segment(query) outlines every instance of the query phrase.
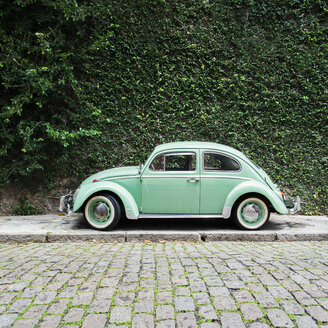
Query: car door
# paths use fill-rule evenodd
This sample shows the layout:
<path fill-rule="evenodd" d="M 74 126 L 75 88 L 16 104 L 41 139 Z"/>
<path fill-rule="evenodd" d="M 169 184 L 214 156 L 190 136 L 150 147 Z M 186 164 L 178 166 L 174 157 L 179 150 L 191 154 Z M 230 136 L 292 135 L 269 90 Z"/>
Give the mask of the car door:
<path fill-rule="evenodd" d="M 201 179 L 200 202 L 200 214 L 222 214 L 224 204 L 227 197 L 231 190 L 239 184 L 247 179 L 243 177 L 241 173 L 242 167 L 238 160 L 228 155 L 218 151 L 210 150 L 202 150 L 201 155 L 202 161 L 201 166 Z"/>
<path fill-rule="evenodd" d="M 150 163 L 143 173 L 141 178 L 142 192 L 142 205 L 141 212 L 147 214 L 199 214 L 199 208 L 200 187 L 199 164 L 199 150 L 180 150 L 178 151 L 167 151 L 156 154 Z"/>

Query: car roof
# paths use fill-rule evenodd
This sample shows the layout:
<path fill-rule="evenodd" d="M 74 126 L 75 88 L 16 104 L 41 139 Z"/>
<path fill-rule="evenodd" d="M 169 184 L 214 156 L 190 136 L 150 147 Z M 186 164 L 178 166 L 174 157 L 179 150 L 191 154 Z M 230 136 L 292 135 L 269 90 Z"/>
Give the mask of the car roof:
<path fill-rule="evenodd" d="M 175 142 L 158 145 L 153 151 L 157 152 L 165 150 L 174 150 L 183 148 L 186 149 L 208 149 L 219 150 L 231 153 L 243 157 L 245 156 L 239 151 L 229 146 L 228 146 L 221 144 L 211 142 L 189 141 L 185 141 L 183 142 Z"/>

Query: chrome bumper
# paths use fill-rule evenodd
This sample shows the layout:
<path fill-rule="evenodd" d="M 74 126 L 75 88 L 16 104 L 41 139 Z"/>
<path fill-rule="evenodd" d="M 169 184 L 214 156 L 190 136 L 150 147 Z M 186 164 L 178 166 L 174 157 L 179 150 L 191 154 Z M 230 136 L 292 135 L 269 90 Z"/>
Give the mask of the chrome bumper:
<path fill-rule="evenodd" d="M 73 196 L 72 192 L 69 192 L 69 193 L 63 196 L 61 196 L 60 201 L 59 207 L 59 211 L 67 214 L 71 214 L 72 213 L 73 205 Z"/>
<path fill-rule="evenodd" d="M 300 211 L 301 210 L 300 197 L 298 196 L 294 199 L 285 201 L 285 204 L 288 210 L 288 214 L 294 214 Z"/>

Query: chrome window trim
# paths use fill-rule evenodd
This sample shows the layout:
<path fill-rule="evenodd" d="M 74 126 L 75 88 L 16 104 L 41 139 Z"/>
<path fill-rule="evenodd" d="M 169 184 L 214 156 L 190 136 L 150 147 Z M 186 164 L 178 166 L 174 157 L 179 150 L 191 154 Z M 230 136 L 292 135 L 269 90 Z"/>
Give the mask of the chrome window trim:
<path fill-rule="evenodd" d="M 174 172 L 178 173 L 183 172 L 196 172 L 197 170 L 197 155 L 196 151 L 183 151 L 165 152 L 165 151 L 163 152 L 158 154 L 153 158 L 148 167 L 148 171 L 154 173 L 159 173 L 161 174 L 169 172 Z M 196 165 L 195 170 L 178 171 L 180 170 L 174 171 L 172 170 L 168 171 L 162 170 L 164 171 L 158 170 L 153 170 L 151 169 L 151 165 L 156 158 L 161 155 L 165 155 L 164 160 L 164 169 L 165 167 L 165 158 L 167 154 L 172 155 L 195 155 L 196 159 Z"/>
<path fill-rule="evenodd" d="M 241 163 L 236 159 L 235 158 L 217 151 L 208 151 L 204 150 L 203 152 L 202 150 L 202 172 L 206 173 L 215 172 L 213 173 L 218 172 L 234 173 L 238 173 L 241 172 L 242 168 Z M 229 158 L 235 161 L 239 166 L 239 170 L 205 170 L 204 159 L 205 152 L 207 154 L 209 153 L 221 155 Z"/>

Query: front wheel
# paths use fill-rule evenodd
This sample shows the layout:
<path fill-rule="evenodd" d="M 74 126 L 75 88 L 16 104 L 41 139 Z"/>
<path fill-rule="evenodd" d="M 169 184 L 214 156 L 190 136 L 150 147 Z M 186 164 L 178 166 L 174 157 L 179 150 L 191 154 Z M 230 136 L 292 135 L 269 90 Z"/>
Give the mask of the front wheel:
<path fill-rule="evenodd" d="M 84 214 L 85 218 L 89 224 L 93 227 L 97 229 L 102 230 L 113 228 L 116 226 L 120 219 L 121 213 L 120 205 L 114 197 L 110 195 L 97 195 L 90 198 L 87 202 L 84 209 Z"/>
<path fill-rule="evenodd" d="M 259 198 L 255 197 L 251 197 L 249 198 L 243 199 L 235 204 L 233 208 L 232 214 L 232 218 L 237 227 L 244 229 L 253 230 L 257 229 L 261 227 L 268 221 L 270 214 L 269 208 L 265 201 Z"/>

